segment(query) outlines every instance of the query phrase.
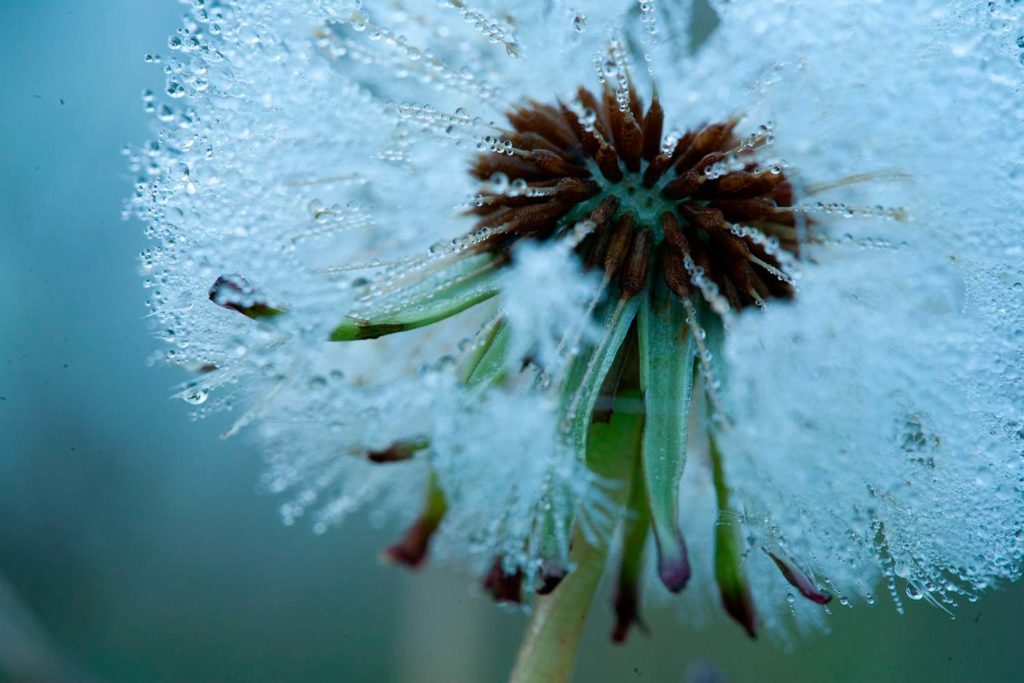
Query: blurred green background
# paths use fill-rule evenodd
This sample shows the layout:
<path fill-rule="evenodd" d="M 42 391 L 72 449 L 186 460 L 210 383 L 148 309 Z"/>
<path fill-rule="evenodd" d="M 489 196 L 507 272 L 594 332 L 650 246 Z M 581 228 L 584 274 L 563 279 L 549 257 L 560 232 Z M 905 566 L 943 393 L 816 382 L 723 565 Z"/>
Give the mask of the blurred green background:
<path fill-rule="evenodd" d="M 136 257 L 145 244 L 142 225 L 120 220 L 123 199 L 132 189 L 121 147 L 149 137 L 140 92 L 164 85 L 159 67 L 143 63 L 145 52 L 162 53 L 184 7 L 173 0 L 0 0 L 0 501 L 0 681 L 353 682 L 451 683 L 501 681 L 511 663 L 525 616 L 493 608 L 458 573 L 435 568 L 413 575 L 377 563 L 376 554 L 399 530 L 375 530 L 362 518 L 322 537 L 280 524 L 276 500 L 255 490 L 261 462 L 248 441 L 218 439 L 222 421 L 192 422 L 186 404 L 170 400 L 170 387 L 183 378 L 170 368 L 145 366 L 156 342 L 149 336 Z M 649 614 L 654 634 L 617 649 L 606 641 L 611 624 L 607 604 L 598 604 L 582 649 L 577 681 L 1014 681 L 1024 679 L 1020 632 L 1024 587 L 1018 584 L 960 609 L 955 621 L 936 609 L 912 602 L 902 618 L 884 598 L 875 608 L 837 609 L 832 634 L 798 644 L 791 653 L 767 642 L 750 642 L 731 624 L 698 633 L 664 613 Z"/>

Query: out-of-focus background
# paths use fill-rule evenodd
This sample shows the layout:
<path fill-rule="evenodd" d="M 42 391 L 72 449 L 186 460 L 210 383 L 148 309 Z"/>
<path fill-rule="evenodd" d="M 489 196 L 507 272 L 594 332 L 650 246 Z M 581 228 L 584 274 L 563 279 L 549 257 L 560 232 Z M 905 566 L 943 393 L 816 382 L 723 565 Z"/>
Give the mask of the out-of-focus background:
<path fill-rule="evenodd" d="M 173 0 L 0 0 L 0 681 L 195 682 L 351 682 L 452 683 L 501 681 L 511 663 L 525 616 L 495 609 L 458 573 L 433 567 L 415 575 L 377 564 L 376 555 L 400 530 L 375 529 L 362 518 L 324 536 L 280 524 L 275 498 L 257 492 L 260 458 L 245 439 L 222 441 L 220 421 L 192 422 L 187 404 L 169 399 L 172 386 L 183 378 L 170 368 L 146 366 L 156 344 L 143 317 L 145 293 L 136 272 L 138 252 L 146 245 L 142 225 L 119 218 L 132 184 L 121 149 L 149 137 L 140 93 L 164 86 L 160 66 L 145 63 L 145 53 L 163 53 L 184 8 Z M 912 602 L 902 617 L 884 596 L 874 608 L 836 609 L 832 634 L 796 643 L 791 651 L 770 642 L 750 642 L 731 624 L 696 632 L 665 611 L 648 614 L 654 633 L 617 648 L 607 643 L 611 622 L 605 598 L 596 606 L 582 649 L 577 680 L 585 683 L 632 681 L 1018 681 L 1024 676 L 1020 631 L 1024 586 L 1018 584 L 961 607 L 954 620 L 935 608 Z"/>

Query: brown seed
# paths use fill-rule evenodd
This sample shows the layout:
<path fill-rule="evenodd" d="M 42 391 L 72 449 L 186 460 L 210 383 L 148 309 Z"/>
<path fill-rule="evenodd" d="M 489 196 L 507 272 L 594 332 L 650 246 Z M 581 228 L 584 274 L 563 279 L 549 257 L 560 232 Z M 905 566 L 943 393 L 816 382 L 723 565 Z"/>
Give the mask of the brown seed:
<path fill-rule="evenodd" d="M 662 195 L 668 199 L 677 200 L 686 198 L 695 194 L 704 182 L 702 176 L 695 171 L 691 170 L 683 175 L 668 183 L 662 190 Z"/>
<path fill-rule="evenodd" d="M 717 151 L 730 134 L 735 125 L 734 121 L 729 122 L 710 124 L 701 129 L 693 138 L 688 147 L 676 163 L 676 169 L 678 173 L 682 173 L 693 168 L 697 162 L 710 152 Z"/>
<path fill-rule="evenodd" d="M 644 171 L 642 182 L 644 187 L 649 189 L 652 188 L 670 166 L 670 157 L 665 154 L 657 154 Z"/>
<path fill-rule="evenodd" d="M 680 215 L 690 224 L 694 226 L 710 232 L 722 230 L 726 227 L 722 211 L 714 208 L 688 205 L 681 205 L 678 209 Z"/>
<path fill-rule="evenodd" d="M 634 230 L 635 220 L 633 214 L 627 213 L 622 216 L 613 230 L 604 262 L 606 277 L 611 278 L 616 275 L 628 256 Z"/>
<path fill-rule="evenodd" d="M 646 287 L 648 270 L 650 262 L 651 240 L 651 233 L 644 228 L 635 233 L 627 260 L 624 265 L 620 278 L 620 285 L 623 298 L 629 298 L 638 293 Z"/>
<path fill-rule="evenodd" d="M 688 300 L 694 292 L 687 272 L 683 264 L 683 256 L 671 249 L 665 249 L 662 254 L 661 265 L 663 279 L 671 291 L 682 300 Z"/>
<path fill-rule="evenodd" d="M 576 113 L 564 105 L 561 106 L 563 116 L 580 140 L 585 154 L 593 159 L 601 145 L 601 140 L 593 130 L 587 130 L 583 125 Z"/>
<path fill-rule="evenodd" d="M 783 175 L 765 171 L 753 173 L 744 171 L 728 173 L 715 181 L 715 192 L 729 198 L 748 198 L 763 195 L 770 192 L 773 188 L 784 180 Z"/>
<path fill-rule="evenodd" d="M 620 182 L 624 176 L 618 162 L 618 156 L 612 147 L 606 144 L 602 144 L 597 154 L 596 159 L 599 168 L 606 179 L 615 183 Z"/>
<path fill-rule="evenodd" d="M 760 197 L 745 199 L 725 199 L 712 201 L 710 206 L 721 210 L 726 219 L 732 221 L 745 221 L 762 219 L 770 215 L 775 207 L 774 201 Z"/>
<path fill-rule="evenodd" d="M 547 236 L 554 232 L 557 225 L 557 221 L 561 218 L 571 209 L 571 205 L 555 200 L 542 204 L 523 207 L 514 210 L 511 218 L 507 224 L 507 231 L 513 235 L 522 236 L 526 235 L 537 236 Z"/>
<path fill-rule="evenodd" d="M 549 176 L 572 177 L 580 178 L 589 176 L 589 172 L 584 168 L 576 165 L 566 159 L 560 154 L 541 149 L 537 149 L 529 152 L 529 160 Z"/>
<path fill-rule="evenodd" d="M 655 91 L 651 104 L 643 121 L 643 158 L 650 162 L 659 155 L 664 121 L 664 112 Z"/>
<path fill-rule="evenodd" d="M 595 122 L 596 129 L 605 140 L 611 140 L 611 124 L 606 110 L 598 101 L 596 96 L 588 89 L 581 87 L 576 95 L 585 108 L 594 112 L 597 118 Z"/>
<path fill-rule="evenodd" d="M 664 212 L 661 217 L 662 227 L 666 243 L 674 249 L 681 255 L 687 254 L 689 250 L 687 240 L 675 215 L 670 212 Z"/>

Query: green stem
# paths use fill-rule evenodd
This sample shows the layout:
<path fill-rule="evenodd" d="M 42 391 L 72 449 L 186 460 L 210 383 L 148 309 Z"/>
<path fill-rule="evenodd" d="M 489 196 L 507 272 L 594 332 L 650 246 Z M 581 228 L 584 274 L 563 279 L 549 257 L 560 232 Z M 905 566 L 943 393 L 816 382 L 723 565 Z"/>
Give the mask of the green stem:
<path fill-rule="evenodd" d="M 589 609 L 605 568 L 610 539 L 605 535 L 590 539 L 578 529 L 574 536 L 571 557 L 574 569 L 549 596 L 537 596 L 533 605 L 533 612 L 509 683 L 565 683 L 571 679 L 577 651 Z M 630 481 L 640 454 L 643 432 L 644 415 L 617 409 L 608 424 L 591 424 L 588 440 L 587 464 L 595 474 L 617 484 L 609 496 L 615 505 L 622 506 L 630 489 Z M 620 392 L 619 398 L 627 399 L 621 403 L 627 406 L 639 396 L 639 391 Z"/>
<path fill-rule="evenodd" d="M 575 568 L 550 596 L 537 596 L 533 606 L 533 614 L 527 630 L 509 683 L 561 683 L 570 680 L 574 666 L 577 647 L 581 638 L 588 612 L 603 572 L 608 549 L 607 544 L 596 546 L 577 538 L 578 545 L 573 552 Z"/>

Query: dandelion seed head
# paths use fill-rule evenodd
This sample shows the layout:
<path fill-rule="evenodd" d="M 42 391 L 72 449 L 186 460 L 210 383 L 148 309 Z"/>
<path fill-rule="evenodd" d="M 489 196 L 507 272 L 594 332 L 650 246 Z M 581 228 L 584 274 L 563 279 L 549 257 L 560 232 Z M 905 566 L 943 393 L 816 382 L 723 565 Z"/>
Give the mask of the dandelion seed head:
<path fill-rule="evenodd" d="M 1024 543 L 1024 409 L 1018 389 L 1024 364 L 1024 275 L 1019 218 L 1023 178 L 1021 9 L 1011 2 L 711 2 L 718 22 L 708 37 L 691 36 L 691 3 L 514 3 L 492 0 L 425 3 L 197 1 L 159 60 L 168 76 L 163 94 L 143 96 L 156 124 L 155 140 L 128 155 L 137 182 L 127 212 L 144 220 L 152 245 L 140 255 L 150 315 L 165 345 L 155 359 L 181 365 L 190 375 L 175 391 L 200 416 L 226 414 L 225 434 L 250 433 L 267 454 L 266 488 L 282 495 L 285 522 L 309 518 L 319 532 L 364 507 L 408 523 L 425 486 L 438 484 L 448 503 L 430 553 L 534 587 L 556 559 L 565 565 L 574 528 L 607 538 L 618 516 L 614 491 L 585 464 L 586 429 L 634 378 L 621 367 L 644 362 L 632 317 L 656 281 L 671 287 L 697 383 L 677 515 L 693 566 L 690 587 L 671 598 L 696 623 L 716 618 L 715 529 L 736 521 L 741 552 L 736 562 L 769 633 L 820 629 L 828 614 L 800 592 L 827 591 L 845 604 L 923 601 L 951 610 L 994 584 L 1019 577 Z M 641 254 L 628 277 L 586 257 L 627 220 L 631 238 L 619 255 Z M 697 136 L 721 135 L 681 168 L 649 172 L 661 156 L 677 163 Z M 662 119 L 655 144 L 644 145 L 656 87 Z M 541 121 L 553 111 L 570 131 L 561 143 Z M 677 260 L 654 259 L 671 247 Z"/>

